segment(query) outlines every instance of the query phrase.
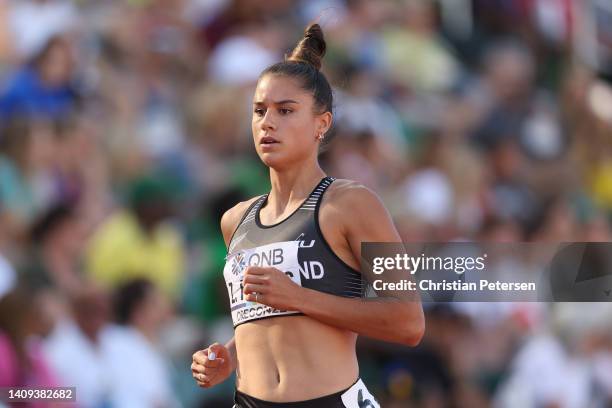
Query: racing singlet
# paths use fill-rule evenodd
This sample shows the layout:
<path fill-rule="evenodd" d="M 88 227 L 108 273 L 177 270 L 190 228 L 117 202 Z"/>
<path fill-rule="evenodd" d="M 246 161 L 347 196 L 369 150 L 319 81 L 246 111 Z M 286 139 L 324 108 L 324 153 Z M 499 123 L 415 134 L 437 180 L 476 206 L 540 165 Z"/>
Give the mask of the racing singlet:
<path fill-rule="evenodd" d="M 243 279 L 245 269 L 249 266 L 274 267 L 282 271 L 297 284 L 303 287 L 343 297 L 361 297 L 365 287 L 360 273 L 341 260 L 333 251 L 323 237 L 318 221 L 318 214 L 322 196 L 335 179 L 329 177 L 324 177 L 303 203 L 288 217 L 273 225 L 262 225 L 259 215 L 260 209 L 265 205 L 268 196 L 264 195 L 255 200 L 246 211 L 230 241 L 223 273 L 229 297 L 232 317 L 234 327 L 250 321 L 281 316 L 302 314 L 296 311 L 280 310 L 254 302 L 246 301 L 243 292 Z"/>

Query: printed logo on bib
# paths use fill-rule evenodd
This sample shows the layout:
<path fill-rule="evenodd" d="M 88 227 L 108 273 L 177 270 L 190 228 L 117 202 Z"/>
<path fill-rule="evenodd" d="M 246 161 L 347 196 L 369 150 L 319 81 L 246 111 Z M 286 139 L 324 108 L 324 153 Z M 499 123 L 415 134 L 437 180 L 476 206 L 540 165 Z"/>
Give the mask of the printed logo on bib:
<path fill-rule="evenodd" d="M 238 276 L 242 274 L 243 274 L 244 270 L 246 267 L 246 265 L 244 257 L 244 253 L 240 252 L 241 253 L 237 253 L 235 257 L 233 257 L 231 270 L 233 276 Z"/>
<path fill-rule="evenodd" d="M 301 286 L 300 268 L 298 261 L 298 255 L 299 241 L 287 241 L 270 244 L 240 251 L 229 256 L 224 268 L 224 276 L 228 292 L 234 326 L 252 320 L 267 317 L 279 316 L 300 313 L 295 311 L 284 311 L 254 302 L 245 300 L 243 281 L 245 269 L 250 266 L 273 267 L 282 271 L 296 283 Z"/>

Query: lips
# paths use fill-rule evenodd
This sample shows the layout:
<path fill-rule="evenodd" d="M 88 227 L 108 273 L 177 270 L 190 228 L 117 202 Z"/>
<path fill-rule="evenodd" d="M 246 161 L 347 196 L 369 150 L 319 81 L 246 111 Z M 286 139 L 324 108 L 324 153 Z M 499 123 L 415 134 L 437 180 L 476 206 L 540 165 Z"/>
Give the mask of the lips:
<path fill-rule="evenodd" d="M 269 136 L 265 136 L 260 140 L 260 144 L 264 145 L 268 145 L 272 144 L 279 143 L 279 141 Z"/>

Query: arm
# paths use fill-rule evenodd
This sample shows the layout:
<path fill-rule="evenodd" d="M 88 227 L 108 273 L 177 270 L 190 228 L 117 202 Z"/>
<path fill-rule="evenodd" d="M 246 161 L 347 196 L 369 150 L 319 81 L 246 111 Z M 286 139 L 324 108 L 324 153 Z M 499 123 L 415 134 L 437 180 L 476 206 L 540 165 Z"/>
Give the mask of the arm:
<path fill-rule="evenodd" d="M 409 300 L 401 299 L 392 292 L 375 299 L 348 299 L 310 290 L 305 290 L 306 299 L 302 299 L 301 311 L 319 321 L 374 338 L 413 346 L 419 343 L 423 335 L 425 323 L 421 304 L 418 297 Z M 364 187 L 355 183 L 348 183 L 333 192 L 328 205 L 330 215 L 339 219 L 339 228 L 343 234 L 348 245 L 348 250 L 358 264 L 361 257 L 361 242 L 402 242 L 387 210 L 376 194 Z"/>
<path fill-rule="evenodd" d="M 255 197 L 249 200 L 239 203 L 223 214 L 220 223 L 221 231 L 225 242 L 226 248 L 229 248 L 230 241 L 244 214 L 249 207 L 258 197 Z M 233 336 L 225 345 L 229 352 L 231 357 L 232 371 L 236 369 L 237 362 L 235 340 Z"/>
<path fill-rule="evenodd" d="M 424 318 L 420 303 L 403 301 L 390 298 L 366 299 L 354 299 L 340 297 L 304 288 L 304 293 L 298 305 L 298 310 L 307 315 L 324 323 L 376 339 L 413 346 L 419 343 L 424 333 Z"/>
<path fill-rule="evenodd" d="M 327 324 L 374 338 L 413 346 L 419 343 L 424 333 L 424 316 L 419 299 L 405 300 L 394 297 L 367 299 L 344 298 L 300 287 L 275 268 L 263 268 L 249 267 L 245 279 L 245 291 L 248 300 L 255 301 L 254 291 L 259 293 L 258 298 L 260 303 L 287 310 L 296 310 Z M 352 184 L 334 191 L 328 205 L 328 215 L 345 240 L 347 250 L 355 261 L 361 258 L 361 242 L 400 242 L 400 238 L 387 211 L 376 195 L 365 188 Z"/>
<path fill-rule="evenodd" d="M 237 356 L 234 336 L 224 346 L 216 342 L 204 349 L 196 351 L 193 355 L 191 368 L 193 377 L 198 385 L 203 388 L 209 388 L 217 384 L 224 382 L 237 368 Z M 232 236 L 239 223 L 242 216 L 252 201 L 240 203 L 228 211 L 222 216 L 221 223 L 221 230 L 227 247 Z M 209 359 L 209 354 L 215 352 L 215 359 Z"/>

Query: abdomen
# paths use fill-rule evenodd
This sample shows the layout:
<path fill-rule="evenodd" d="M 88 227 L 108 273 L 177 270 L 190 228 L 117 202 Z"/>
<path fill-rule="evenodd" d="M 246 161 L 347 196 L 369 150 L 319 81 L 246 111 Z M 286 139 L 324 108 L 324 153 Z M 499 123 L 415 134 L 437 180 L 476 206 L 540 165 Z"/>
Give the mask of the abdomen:
<path fill-rule="evenodd" d="M 285 402 L 311 399 L 334 393 L 351 386 L 358 377 L 358 365 L 355 352 L 356 334 L 327 325 L 305 316 L 287 316 L 264 319 L 242 324 L 235 329 L 235 337 L 238 360 L 237 376 L 237 388 L 242 392 L 266 401 Z"/>

